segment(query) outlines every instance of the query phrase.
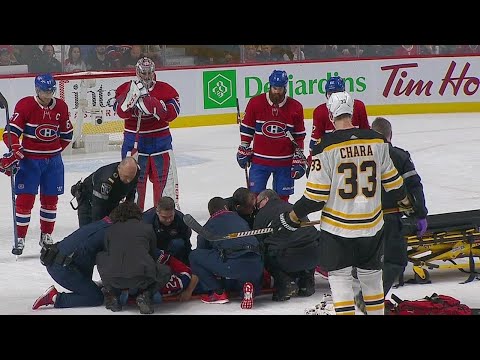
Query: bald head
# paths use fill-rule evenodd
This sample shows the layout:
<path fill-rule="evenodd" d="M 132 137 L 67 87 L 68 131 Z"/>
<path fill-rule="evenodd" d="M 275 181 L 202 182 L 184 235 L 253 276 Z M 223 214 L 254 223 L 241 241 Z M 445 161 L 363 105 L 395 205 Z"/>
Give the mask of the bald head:
<path fill-rule="evenodd" d="M 138 168 L 136 160 L 132 157 L 127 157 L 121 161 L 118 167 L 118 173 L 121 181 L 126 184 L 130 183 L 135 177 L 138 170 Z"/>
<path fill-rule="evenodd" d="M 377 117 L 372 123 L 371 128 L 381 134 L 390 142 L 391 142 L 392 134 L 392 130 L 391 123 L 386 119 L 382 117 Z"/>

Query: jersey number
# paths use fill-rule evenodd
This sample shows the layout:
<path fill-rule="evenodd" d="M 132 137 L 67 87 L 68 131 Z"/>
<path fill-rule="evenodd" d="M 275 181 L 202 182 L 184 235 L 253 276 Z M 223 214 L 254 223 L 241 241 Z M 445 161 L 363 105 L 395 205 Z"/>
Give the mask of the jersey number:
<path fill-rule="evenodd" d="M 361 190 L 362 194 L 366 197 L 372 197 L 375 195 L 377 183 L 376 169 L 376 165 L 375 161 L 368 160 L 361 163 L 359 169 L 355 163 L 347 162 L 349 163 L 343 163 L 338 166 L 338 173 L 344 173 L 347 169 L 350 176 L 345 178 L 345 184 L 348 185 L 348 190 L 344 188 L 339 189 L 339 195 L 344 199 L 351 199 L 355 198 L 358 194 L 358 170 L 361 172 L 368 172 L 369 176 L 367 177 L 368 183 L 368 187 L 362 187 Z"/>

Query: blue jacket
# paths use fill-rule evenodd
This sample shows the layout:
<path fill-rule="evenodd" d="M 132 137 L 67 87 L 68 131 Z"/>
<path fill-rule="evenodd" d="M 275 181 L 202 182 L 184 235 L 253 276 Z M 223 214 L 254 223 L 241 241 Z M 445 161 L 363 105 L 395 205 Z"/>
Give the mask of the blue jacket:
<path fill-rule="evenodd" d="M 197 236 L 197 248 L 202 249 L 216 249 L 226 251 L 226 255 L 229 257 L 237 257 L 254 250 L 254 252 L 259 253 L 259 244 L 257 238 L 254 236 L 241 237 L 241 238 L 218 241 L 209 241 L 199 235 Z M 226 235 L 235 232 L 249 231 L 251 230 L 247 222 L 235 212 L 226 210 L 222 210 L 213 214 L 204 226 L 205 229 L 216 235 Z"/>
<path fill-rule="evenodd" d="M 73 264 L 77 266 L 82 272 L 92 272 L 95 265 L 97 252 L 104 250 L 104 236 L 107 228 L 113 225 L 108 217 L 104 217 L 103 219 L 81 227 L 56 244 L 60 254 L 67 256 L 71 255 L 73 252 Z"/>

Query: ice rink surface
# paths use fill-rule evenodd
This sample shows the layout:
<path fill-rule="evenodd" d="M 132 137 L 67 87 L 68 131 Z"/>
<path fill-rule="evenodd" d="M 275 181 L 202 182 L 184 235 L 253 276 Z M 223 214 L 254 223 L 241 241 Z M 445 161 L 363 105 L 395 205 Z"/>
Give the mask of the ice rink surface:
<path fill-rule="evenodd" d="M 439 114 L 386 116 L 393 124 L 393 144 L 409 151 L 423 182 L 429 214 L 446 213 L 480 208 L 480 189 L 478 183 L 480 176 L 480 114 L 475 113 Z M 172 129 L 174 151 L 178 170 L 181 211 L 192 214 L 202 225 L 208 219 L 207 202 L 214 196 L 229 197 L 239 186 L 245 186 L 245 177 L 235 158 L 239 140 L 239 130 L 237 125 Z M 57 315 L 78 314 L 109 315 L 113 313 L 103 307 L 66 309 L 42 308 L 34 312 L 31 307 L 35 299 L 54 282 L 39 261 L 39 197 L 33 209 L 24 252 L 16 261 L 11 252 L 13 237 L 13 227 L 10 182 L 8 177 L 0 174 L 0 286 L 0 314 Z M 316 294 L 307 298 L 294 298 L 286 302 L 271 302 L 271 295 L 256 297 L 253 310 L 241 310 L 239 300 L 233 299 L 229 304 L 204 304 L 198 300 L 182 303 L 164 303 L 156 306 L 154 315 L 169 314 L 209 314 L 302 315 L 306 307 L 315 306 L 329 289 L 327 281 L 316 277 Z M 53 235 L 56 242 L 78 228 L 76 212 L 70 207 L 70 187 L 80 179 L 84 178 L 101 166 L 120 160 L 120 151 L 112 151 L 104 153 L 64 156 L 65 172 L 65 194 L 59 197 L 56 226 Z M 415 299 L 430 295 L 435 292 L 454 296 L 474 309 L 480 307 L 480 282 L 476 281 L 466 284 L 459 284 L 468 276 L 455 269 L 430 270 L 432 283 L 423 285 L 407 285 L 391 291 L 402 299 Z M 306 180 L 302 178 L 296 182 L 295 194 L 291 198 L 292 203 L 302 196 Z M 127 307 L 116 315 L 139 314 L 137 307 Z M 153 206 L 151 187 L 147 191 L 146 209 Z M 306 120 L 307 137 L 305 142 L 307 148 L 311 129 L 311 120 Z M 411 278 L 413 273 L 410 264 L 405 274 L 406 279 Z M 310 220 L 317 220 L 319 216 L 310 216 Z M 0 150 L 7 150 L 1 141 Z M 195 248 L 196 235 L 191 240 Z M 369 117 L 370 124 L 375 117 Z M 95 280 L 99 278 L 95 271 Z"/>

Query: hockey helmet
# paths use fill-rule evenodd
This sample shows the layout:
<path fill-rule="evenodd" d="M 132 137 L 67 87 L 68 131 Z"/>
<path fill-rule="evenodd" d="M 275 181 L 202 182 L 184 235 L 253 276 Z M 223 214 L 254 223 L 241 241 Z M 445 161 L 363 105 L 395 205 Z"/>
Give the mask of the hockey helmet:
<path fill-rule="evenodd" d="M 136 69 L 136 74 L 140 81 L 145 85 L 147 89 L 151 88 L 155 79 L 155 64 L 150 58 L 146 57 L 141 57 L 137 62 L 135 67 Z"/>
<path fill-rule="evenodd" d="M 288 76 L 286 72 L 287 71 L 278 70 L 274 70 L 270 76 L 269 77 L 269 83 L 271 87 L 284 87 L 286 88 L 288 81 Z"/>
<path fill-rule="evenodd" d="M 325 88 L 325 94 L 328 95 L 332 93 L 343 92 L 345 91 L 345 84 L 344 79 L 338 76 L 333 76 L 328 79 Z"/>
<path fill-rule="evenodd" d="M 35 88 L 44 92 L 50 92 L 55 93 L 56 89 L 56 82 L 54 78 L 51 74 L 47 73 L 35 76 Z"/>
<path fill-rule="evenodd" d="M 348 114 L 353 115 L 353 108 L 354 102 L 352 98 L 349 93 L 344 91 L 342 92 L 337 92 L 332 94 L 329 98 L 327 103 L 327 107 L 331 116 L 331 120 L 343 114 Z"/>

